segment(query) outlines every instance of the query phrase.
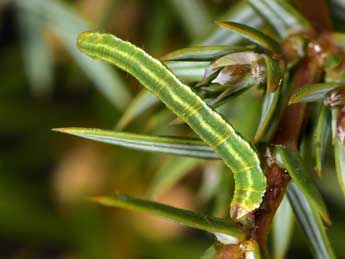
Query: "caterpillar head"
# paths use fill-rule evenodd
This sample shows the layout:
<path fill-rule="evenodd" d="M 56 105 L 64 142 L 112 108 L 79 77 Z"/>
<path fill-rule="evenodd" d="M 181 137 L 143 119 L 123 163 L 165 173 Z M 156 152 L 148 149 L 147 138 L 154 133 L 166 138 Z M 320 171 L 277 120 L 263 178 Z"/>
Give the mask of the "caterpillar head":
<path fill-rule="evenodd" d="M 98 43 L 102 41 L 102 35 L 98 33 L 88 32 L 83 32 L 79 34 L 77 40 L 77 47 L 78 47 L 80 51 L 85 53 L 89 56 L 94 59 L 99 59 L 97 53 L 96 48 Z"/>

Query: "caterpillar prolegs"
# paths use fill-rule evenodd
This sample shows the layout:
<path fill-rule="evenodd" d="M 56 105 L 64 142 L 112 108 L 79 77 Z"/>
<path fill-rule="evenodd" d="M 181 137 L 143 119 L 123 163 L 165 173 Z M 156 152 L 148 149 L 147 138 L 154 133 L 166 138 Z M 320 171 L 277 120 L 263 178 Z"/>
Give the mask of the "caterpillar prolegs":
<path fill-rule="evenodd" d="M 233 220 L 246 226 L 250 226 L 253 222 L 253 211 L 260 206 L 266 187 L 266 179 L 260 166 L 260 161 L 257 154 L 251 145 L 236 132 L 217 112 L 213 110 L 197 95 L 186 85 L 179 81 L 174 74 L 167 69 L 162 63 L 150 56 L 141 49 L 112 35 L 99 33 L 86 32 L 79 35 L 78 40 L 78 48 L 92 58 L 102 60 L 111 63 L 135 77 L 141 84 L 158 97 L 171 110 L 185 121 L 205 143 L 207 143 L 222 159 L 234 174 L 235 182 L 235 187 L 233 199 L 231 205 L 230 213 Z"/>

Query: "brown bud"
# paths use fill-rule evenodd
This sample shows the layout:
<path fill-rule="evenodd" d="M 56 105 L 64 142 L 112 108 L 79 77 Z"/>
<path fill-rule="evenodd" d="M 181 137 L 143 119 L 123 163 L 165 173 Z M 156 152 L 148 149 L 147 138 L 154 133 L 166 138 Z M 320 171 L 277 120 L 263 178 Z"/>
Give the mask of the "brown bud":
<path fill-rule="evenodd" d="M 217 76 L 212 82 L 213 83 L 217 83 L 221 85 L 233 85 L 237 83 L 242 79 L 250 72 L 250 66 L 246 64 L 244 65 L 238 65 L 226 66 L 222 69 L 220 71 Z"/>
<path fill-rule="evenodd" d="M 261 258 L 259 249 L 258 245 L 255 241 L 251 240 L 246 240 L 239 244 L 233 245 L 226 245 L 217 249 L 217 255 L 213 258 L 218 259 L 230 259 L 251 258 Z"/>
<path fill-rule="evenodd" d="M 333 108 L 334 107 L 340 107 L 345 106 L 345 87 L 341 87 L 343 88 L 338 88 L 337 90 L 333 91 L 327 95 L 328 96 L 324 99 L 324 103 L 325 105 Z"/>
<path fill-rule="evenodd" d="M 294 63 L 295 60 L 298 60 L 304 56 L 305 54 L 306 45 L 307 41 L 303 36 L 298 34 L 293 34 L 295 35 L 291 35 L 283 41 L 282 46 L 283 50 L 283 54 L 284 58 L 290 62 Z"/>

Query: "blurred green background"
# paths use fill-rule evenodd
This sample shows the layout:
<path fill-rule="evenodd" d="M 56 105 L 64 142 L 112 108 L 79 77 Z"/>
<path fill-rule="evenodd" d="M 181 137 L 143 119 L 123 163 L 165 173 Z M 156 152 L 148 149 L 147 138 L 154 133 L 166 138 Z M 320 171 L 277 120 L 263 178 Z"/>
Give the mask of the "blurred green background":
<path fill-rule="evenodd" d="M 133 97 L 141 90 L 141 86 L 131 77 L 103 64 L 91 61 L 78 53 L 74 44 L 78 32 L 94 29 L 113 33 L 143 48 L 157 58 L 168 52 L 191 44 L 203 38 L 216 25 L 211 21 L 219 19 L 234 1 L 227 0 L 189 1 L 177 0 L 81 0 L 71 1 L 25 0 L 11 1 L 1 0 L 0 5 L 0 226 L 0 258 L 22 259 L 41 258 L 75 259 L 82 258 L 112 259 L 198 258 L 214 241 L 213 236 L 140 214 L 105 208 L 88 203 L 85 198 L 92 195 L 109 194 L 117 191 L 141 197 L 145 197 L 152 179 L 162 170 L 168 171 L 172 164 L 181 166 L 182 174 L 190 173 L 176 185 L 157 196 L 157 200 L 179 207 L 197 211 L 209 212 L 213 205 L 207 197 L 212 190 L 220 164 L 189 160 L 182 162 L 171 156 L 144 153 L 79 139 L 51 131 L 52 128 L 76 126 L 112 129 Z M 345 252 L 343 248 L 345 202 L 338 189 L 334 187 L 334 176 L 330 173 L 322 186 L 334 222 L 330 230 L 330 237 L 340 258 L 345 258 Z M 185 126 L 167 126 L 174 117 L 169 113 L 156 107 L 129 125 L 128 131 L 161 134 L 189 134 Z M 296 226 L 288 258 L 308 258 L 309 254 L 304 239 Z M 258 117 L 258 102 L 251 94 L 251 107 L 242 105 L 247 111 L 247 125 L 241 127 L 244 134 L 250 135 L 254 130 L 248 130 L 248 125 L 255 125 Z M 232 111 L 235 118 L 244 113 Z"/>

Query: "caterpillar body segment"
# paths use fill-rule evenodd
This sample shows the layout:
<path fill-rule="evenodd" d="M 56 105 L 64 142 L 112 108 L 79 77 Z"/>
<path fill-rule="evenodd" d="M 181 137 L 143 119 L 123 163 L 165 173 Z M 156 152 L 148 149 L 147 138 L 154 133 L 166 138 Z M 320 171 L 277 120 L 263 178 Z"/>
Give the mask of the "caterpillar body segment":
<path fill-rule="evenodd" d="M 149 55 L 139 48 L 110 34 L 106 34 L 86 32 L 79 35 L 78 40 L 78 46 L 80 50 L 95 59 L 99 59 L 111 63 L 135 77 L 139 82 L 154 94 L 159 97 L 166 106 L 184 120 L 196 133 L 205 142 L 218 154 L 234 174 L 235 182 L 235 189 L 230 212 L 234 221 L 248 226 L 253 223 L 253 211 L 258 208 L 262 200 L 262 197 L 266 189 L 266 180 L 260 165 L 260 161 L 255 151 L 248 142 L 235 132 L 231 125 L 224 120 L 218 113 L 213 110 L 197 95 L 186 85 L 180 82 L 173 73 L 168 70 L 163 64 Z"/>

